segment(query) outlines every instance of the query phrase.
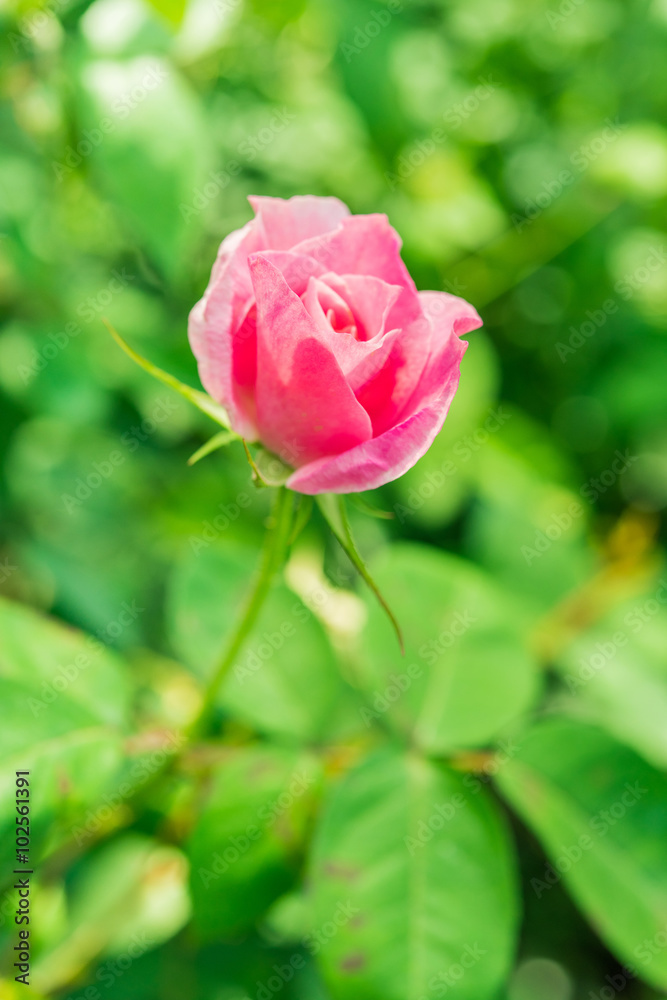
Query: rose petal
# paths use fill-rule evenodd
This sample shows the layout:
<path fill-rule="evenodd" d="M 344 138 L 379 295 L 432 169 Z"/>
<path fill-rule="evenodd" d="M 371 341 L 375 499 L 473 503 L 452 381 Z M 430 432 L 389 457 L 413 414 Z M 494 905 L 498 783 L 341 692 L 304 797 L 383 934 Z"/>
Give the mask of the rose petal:
<path fill-rule="evenodd" d="M 251 440 L 257 437 L 253 393 L 255 373 L 256 339 L 252 305 L 253 291 L 247 259 L 252 252 L 270 247 L 276 251 L 334 228 L 350 213 L 346 206 L 336 198 L 298 197 L 287 200 L 256 196 L 249 198 L 257 217 L 222 241 L 205 294 L 191 311 L 189 321 L 189 340 L 198 362 L 200 380 L 210 395 L 224 405 L 237 432 Z"/>
<path fill-rule="evenodd" d="M 258 224 L 262 231 L 264 240 L 263 246 L 275 250 L 291 250 L 296 244 L 313 237 L 317 237 L 337 227 L 343 219 L 349 216 L 349 209 L 338 198 L 307 195 L 284 199 L 262 196 L 250 196 L 248 200 L 255 211 Z"/>
<path fill-rule="evenodd" d="M 289 464 L 298 466 L 324 456 L 344 452 L 369 439 L 372 431 L 369 417 L 357 401 L 327 344 L 298 296 L 290 288 L 278 269 L 258 253 L 249 259 L 257 306 L 257 419 L 262 442 Z"/>
<path fill-rule="evenodd" d="M 430 325 L 431 351 L 423 372 L 398 424 L 381 434 L 344 454 L 314 462 L 297 470 L 289 479 L 287 485 L 294 490 L 309 494 L 327 492 L 344 493 L 376 488 L 401 476 L 426 453 L 443 424 L 458 385 L 461 359 L 467 348 L 467 343 L 458 339 L 458 333 L 478 328 L 482 322 L 476 311 L 463 300 L 446 293 L 420 293 Z"/>
<path fill-rule="evenodd" d="M 296 491 L 312 495 L 326 492 L 351 493 L 379 487 L 401 476 L 425 454 L 442 426 L 459 383 L 460 360 L 467 347 L 466 342 L 453 338 L 446 358 L 442 357 L 440 390 L 436 397 L 431 397 L 419 411 L 409 416 L 400 424 L 344 453 L 328 458 L 322 458 L 298 469 L 287 481 L 287 486 Z"/>
<path fill-rule="evenodd" d="M 345 300 L 354 315 L 360 334 L 360 340 L 367 341 L 381 337 L 387 329 L 387 317 L 401 294 L 402 290 L 400 286 L 390 284 L 381 279 L 375 277 L 328 272 L 322 276 L 324 281 Z"/>
<path fill-rule="evenodd" d="M 313 258 L 302 254 L 298 254 L 288 251 L 261 250 L 262 257 L 271 263 L 283 276 L 289 287 L 300 297 L 306 290 L 310 277 L 321 277 L 325 272 L 324 267 Z"/>
<path fill-rule="evenodd" d="M 252 285 L 247 264 L 247 255 L 259 247 L 259 236 L 253 220 L 240 230 L 229 235 L 221 244 L 208 286 L 203 296 L 190 313 L 188 331 L 191 348 L 197 360 L 201 382 L 212 397 L 223 404 L 229 413 L 233 428 L 240 434 L 251 439 L 256 438 L 256 430 L 252 417 L 238 397 L 234 384 L 232 356 L 232 332 L 239 328 L 247 314 L 252 295 Z"/>
<path fill-rule="evenodd" d="M 420 291 L 418 296 L 425 314 L 429 319 L 434 330 L 441 330 L 448 337 L 450 329 L 458 336 L 462 336 L 483 325 L 479 315 L 472 305 L 462 298 L 445 292 L 429 291 Z"/>
<path fill-rule="evenodd" d="M 331 231 L 309 238 L 291 248 L 296 253 L 303 253 L 313 257 L 330 270 L 340 274 L 371 275 L 414 292 L 414 283 L 400 255 L 401 241 L 385 215 L 380 214 L 349 216 L 342 219 L 338 226 Z"/>

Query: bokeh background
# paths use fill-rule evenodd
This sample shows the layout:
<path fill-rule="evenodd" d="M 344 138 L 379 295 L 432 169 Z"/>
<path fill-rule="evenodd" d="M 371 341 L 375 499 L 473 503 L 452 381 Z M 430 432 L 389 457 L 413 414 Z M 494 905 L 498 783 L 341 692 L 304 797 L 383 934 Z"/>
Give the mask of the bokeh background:
<path fill-rule="evenodd" d="M 132 733 L 122 747 L 124 766 L 152 759 L 197 709 L 201 678 L 214 660 L 262 539 L 268 507 L 236 444 L 188 468 L 186 460 L 216 429 L 207 419 L 135 366 L 113 345 L 101 321 L 106 316 L 141 353 L 194 386 L 199 384 L 186 336 L 187 313 L 204 289 L 219 240 L 251 217 L 246 195 L 334 194 L 357 212 L 385 212 L 404 239 L 404 257 L 418 286 L 461 294 L 482 312 L 484 329 L 471 335 L 458 396 L 434 449 L 408 475 L 366 498 L 395 517 L 379 521 L 355 510 L 354 527 L 365 555 L 376 563 L 398 612 L 446 624 L 468 606 L 436 584 L 466 573 L 503 599 L 541 678 L 491 681 L 488 643 L 469 716 L 507 697 L 505 716 L 489 725 L 495 737 L 518 716 L 559 712 L 583 725 L 593 724 L 659 772 L 667 763 L 667 629 L 662 588 L 661 516 L 667 501 L 667 4 L 662 0 L 409 0 L 369 3 L 364 0 L 49 0 L 39 4 L 2 0 L 0 156 L 0 390 L 2 402 L 1 592 L 7 598 L 49 613 L 108 645 L 109 676 L 96 666 L 86 707 Z M 99 812 L 111 762 L 85 752 L 69 771 L 49 745 L 36 758 L 55 790 L 43 820 L 56 854 L 41 870 L 34 921 L 35 973 L 31 989 L 4 980 L 0 996 L 83 997 L 90 982 L 107 998 L 243 1000 L 293 951 L 304 927 L 298 872 L 314 808 L 303 803 L 290 831 L 290 865 L 255 860 L 219 896 L 188 890 L 186 841 L 196 821 L 192 785 L 221 747 L 195 754 L 164 801 Z M 336 687 L 336 656 L 352 677 L 348 648 L 366 628 L 382 630 L 346 562 L 316 517 L 302 537 L 276 602 L 301 599 L 311 612 L 308 628 L 264 665 L 293 672 L 294 690 L 239 687 L 226 693 L 223 747 L 306 744 L 331 775 L 343 771 L 372 737 L 359 712 Z M 541 895 L 530 883 L 545 872 L 544 850 L 520 819 L 512 819 L 525 890 L 518 956 L 502 987 L 505 1000 L 574 1000 L 617 988 L 621 956 L 579 911 L 562 880 Z M 4 604 L 3 676 L 22 676 L 45 705 L 54 689 L 32 661 L 62 657 L 71 633 L 42 633 L 35 619 Z M 66 706 L 71 690 L 42 712 L 12 699 L 15 734 L 2 752 L 27 757 L 32 741 L 56 739 L 79 724 Z M 280 987 L 281 997 L 332 998 L 306 948 L 303 968 Z M 272 801 L 280 778 L 233 765 L 223 788 L 250 785 L 260 801 Z M 480 752 L 493 741 L 457 712 L 450 721 L 456 750 Z M 367 663 L 400 666 L 388 636 L 372 634 Z M 148 936 L 125 969 L 109 973 L 106 964 L 128 954 L 133 933 Z M 639 978 L 622 984 L 628 999 L 664 996 Z M 430 586 L 419 592 L 419 559 L 441 558 Z M 633 884 L 632 897 L 659 893 L 659 876 Z M 227 836 L 224 796 L 208 838 Z M 72 825 L 93 808 L 81 843 L 71 844 Z M 13 944 L 11 914 L 3 902 L 3 940 Z M 659 801 L 648 827 L 662 831 Z"/>

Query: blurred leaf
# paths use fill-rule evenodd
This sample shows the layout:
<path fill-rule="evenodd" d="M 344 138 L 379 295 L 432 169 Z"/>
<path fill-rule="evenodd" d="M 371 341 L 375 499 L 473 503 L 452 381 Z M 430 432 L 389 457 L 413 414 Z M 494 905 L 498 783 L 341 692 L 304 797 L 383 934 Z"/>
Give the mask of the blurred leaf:
<path fill-rule="evenodd" d="M 0 675 L 4 692 L 0 706 L 0 752 L 2 763 L 0 798 L 3 836 L 13 842 L 15 822 L 15 770 L 30 770 L 30 855 L 33 862 L 71 836 L 74 823 L 80 822 L 87 808 L 97 807 L 119 773 L 123 758 L 122 732 L 128 707 L 128 685 L 117 662 L 97 640 L 56 624 L 29 609 L 0 600 Z M 6 852 L 0 870 L 4 879 L 12 870 L 12 857 Z"/>
<path fill-rule="evenodd" d="M 274 587 L 260 618 L 223 687 L 220 702 L 235 715 L 262 731 L 292 740 L 324 740 L 329 733 L 348 728 L 346 708 L 351 705 L 351 694 L 342 681 L 330 643 L 319 621 L 294 593 L 281 583 Z M 236 610 L 241 606 L 256 556 L 251 549 L 228 543 L 223 549 L 210 547 L 197 556 L 189 555 L 177 568 L 171 583 L 170 614 L 172 640 L 178 653 L 200 676 L 207 676 L 217 660 Z M 353 717 L 355 725 L 360 725 L 358 712 Z"/>
<path fill-rule="evenodd" d="M 444 425 L 428 452 L 407 473 L 391 485 L 399 503 L 393 507 L 400 524 L 419 524 L 430 528 L 450 520 L 461 508 L 473 488 L 477 454 L 491 436 L 498 432 L 504 433 L 507 411 L 505 407 L 494 406 L 499 382 L 499 366 L 493 346 L 483 332 L 473 331 L 462 363 L 461 380 Z"/>
<path fill-rule="evenodd" d="M 319 494 L 317 498 L 317 502 L 324 517 L 332 531 L 348 557 L 378 601 L 395 631 L 401 653 L 404 654 L 404 642 L 401 627 L 396 617 L 369 571 L 353 537 L 345 504 L 345 497 L 333 494 Z"/>
<path fill-rule="evenodd" d="M 534 727 L 524 738 L 519 753 L 501 767 L 496 780 L 504 796 L 540 838 L 551 860 L 541 877 L 532 880 L 531 887 L 539 897 L 561 878 L 605 942 L 635 975 L 662 989 L 667 988 L 667 954 L 664 948 L 664 930 L 667 917 L 667 777 L 643 761 L 634 752 L 601 731 L 570 720 L 553 718 Z"/>
<path fill-rule="evenodd" d="M 567 688 L 577 703 L 582 702 L 590 718 L 622 741 L 627 743 L 659 768 L 667 766 L 667 612 L 661 605 L 667 600 L 667 587 L 663 581 L 651 595 L 647 593 L 616 610 L 572 642 L 558 657 L 556 665 L 560 670 Z M 662 603 L 656 598 L 656 593 L 662 597 Z"/>
<path fill-rule="evenodd" d="M 182 853 L 175 848 L 136 834 L 130 834 L 105 845 L 97 852 L 87 858 L 76 872 L 69 890 L 68 920 L 60 939 L 39 959 L 34 968 L 34 979 L 39 986 L 50 992 L 74 981 L 91 962 L 98 960 L 95 980 L 107 987 L 113 983 L 118 968 L 128 967 L 144 954 L 174 935 L 189 918 L 189 901 L 187 891 L 187 864 Z M 102 961 L 103 956 L 123 957 L 121 963 Z"/>
<path fill-rule="evenodd" d="M 513 856 L 505 828 L 486 793 L 447 769 L 385 747 L 345 777 L 326 806 L 317 832 L 310 866 L 316 913 L 313 943 L 321 944 L 321 963 L 334 997 L 370 1000 L 412 1000 L 417 997 L 442 995 L 453 984 L 462 1000 L 483 1000 L 495 997 L 511 962 L 517 921 L 518 901 Z"/>
<path fill-rule="evenodd" d="M 188 460 L 188 465 L 194 465 L 203 458 L 234 440 L 238 438 L 233 432 L 227 431 L 221 431 L 210 439 L 195 452 L 191 456 Z"/>
<path fill-rule="evenodd" d="M 435 753 L 486 745 L 527 710 L 538 690 L 538 670 L 525 645 L 519 612 L 485 575 L 469 563 L 426 547 L 399 543 L 384 551 L 371 566 L 379 586 L 399 612 L 405 630 L 406 658 L 400 656 L 389 628 L 372 600 L 367 600 L 368 622 L 363 634 L 360 673 L 374 713 L 386 716 L 421 747 Z"/>
<path fill-rule="evenodd" d="M 206 120 L 191 88 L 174 64 L 152 57 L 143 56 L 129 61 L 90 61 L 82 70 L 82 117 L 91 139 L 91 162 L 102 188 L 113 200 L 166 276 L 173 282 L 180 279 L 185 255 L 196 246 L 207 206 L 222 189 L 223 181 L 213 177 L 214 160 Z"/>
<path fill-rule="evenodd" d="M 303 13 L 307 5 L 307 0 L 284 0 L 280 4 L 276 4 L 270 0 L 248 0 L 250 9 L 259 17 L 270 24 L 277 30 L 282 29 L 286 24 L 299 18 Z"/>
<path fill-rule="evenodd" d="M 220 442 L 221 435 L 217 435 L 203 447 L 211 450 L 212 441 L 216 441 L 214 448 L 237 438 L 236 434 L 229 430 L 229 419 L 225 410 L 204 392 L 190 387 L 144 358 L 131 348 L 111 325 L 105 321 L 105 325 L 116 342 L 129 357 L 149 374 L 178 393 L 189 402 L 226 429 L 226 438 Z M 201 448 L 196 454 L 200 457 Z"/>
<path fill-rule="evenodd" d="M 318 767 L 314 758 L 274 747 L 253 746 L 236 751 L 216 768 L 211 789 L 187 848 L 191 864 L 191 886 L 196 926 L 203 939 L 226 935 L 250 926 L 276 898 L 288 890 L 295 880 L 307 822 L 318 785 Z"/>
<path fill-rule="evenodd" d="M 536 616 L 548 609 L 592 575 L 597 565 L 596 554 L 586 535 L 587 524 L 591 515 L 590 504 L 581 494 L 552 480 L 551 473 L 555 472 L 554 449 L 545 449 L 541 433 L 512 411 L 505 438 L 517 437 L 509 444 L 498 435 L 486 443 L 476 461 L 478 500 L 471 510 L 466 526 L 466 550 L 492 574 L 500 586 L 522 597 L 522 604 L 529 613 Z"/>
<path fill-rule="evenodd" d="M 29 744 L 20 737 L 20 726 L 30 717 L 40 720 L 58 714 L 60 705 L 72 702 L 84 709 L 95 721 L 120 726 L 125 724 L 129 706 L 130 686 L 120 660 L 99 640 L 55 621 L 19 604 L 0 599 L 0 677 L 14 680 L 30 691 L 35 702 L 23 720 L 15 719 L 16 735 L 12 739 L 20 739 L 22 746 Z M 3 729 L 5 739 L 9 733 L 6 725 Z M 53 702 L 57 706 L 53 711 L 50 707 Z"/>
<path fill-rule="evenodd" d="M 187 8 L 187 0 L 147 0 L 155 10 L 169 21 L 172 25 L 177 26 L 182 22 L 184 14 Z"/>

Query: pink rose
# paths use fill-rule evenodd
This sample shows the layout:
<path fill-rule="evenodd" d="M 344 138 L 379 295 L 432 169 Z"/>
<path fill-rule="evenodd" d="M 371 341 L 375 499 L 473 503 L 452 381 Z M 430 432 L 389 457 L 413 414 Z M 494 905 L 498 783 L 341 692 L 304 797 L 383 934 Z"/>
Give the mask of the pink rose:
<path fill-rule="evenodd" d="M 467 345 L 458 337 L 482 325 L 477 312 L 464 299 L 442 292 L 418 292 L 400 256 L 401 240 L 384 215 L 353 216 L 337 198 L 308 196 L 289 199 L 250 197 L 256 218 L 223 240 L 206 292 L 190 314 L 189 339 L 207 392 L 227 409 L 233 430 L 250 441 L 259 441 L 295 470 L 286 483 L 291 489 L 308 494 L 353 492 L 375 488 L 404 474 L 428 450 L 444 421 L 458 385 L 460 362 Z"/>

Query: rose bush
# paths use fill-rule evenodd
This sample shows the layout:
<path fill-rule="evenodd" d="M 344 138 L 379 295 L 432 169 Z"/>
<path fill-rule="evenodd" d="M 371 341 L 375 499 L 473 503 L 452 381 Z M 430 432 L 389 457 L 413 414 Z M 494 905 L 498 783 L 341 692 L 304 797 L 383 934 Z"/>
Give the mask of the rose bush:
<path fill-rule="evenodd" d="M 337 198 L 305 196 L 288 199 L 250 197 L 256 217 L 222 242 L 205 294 L 190 313 L 189 336 L 204 388 L 227 410 L 233 430 L 249 441 L 259 441 L 294 470 L 287 481 L 289 488 L 307 494 L 356 492 L 381 486 L 405 473 L 428 449 L 444 421 L 458 385 L 461 359 L 468 345 L 458 337 L 482 325 L 476 310 L 461 298 L 442 292 L 418 292 L 401 258 L 400 239 L 383 214 L 353 216 Z"/>

